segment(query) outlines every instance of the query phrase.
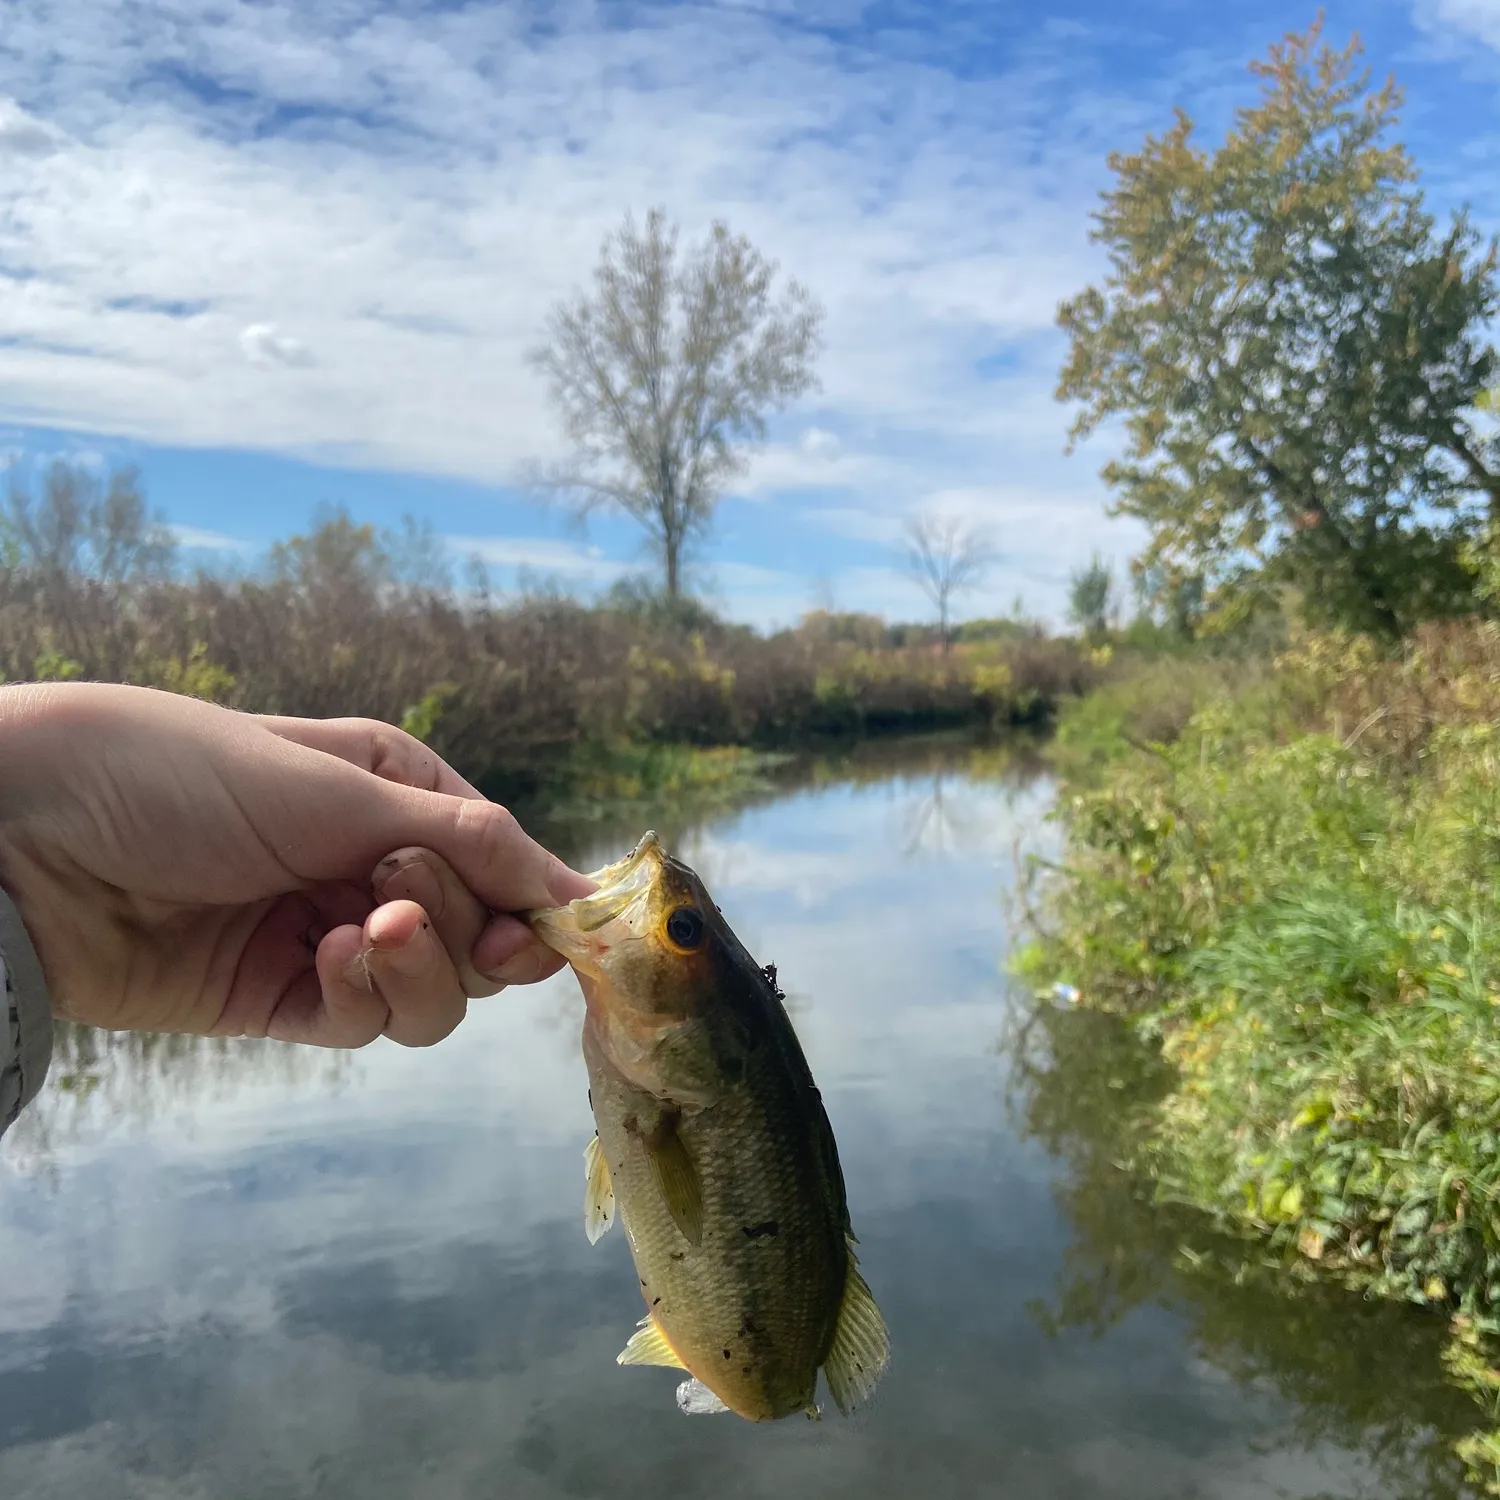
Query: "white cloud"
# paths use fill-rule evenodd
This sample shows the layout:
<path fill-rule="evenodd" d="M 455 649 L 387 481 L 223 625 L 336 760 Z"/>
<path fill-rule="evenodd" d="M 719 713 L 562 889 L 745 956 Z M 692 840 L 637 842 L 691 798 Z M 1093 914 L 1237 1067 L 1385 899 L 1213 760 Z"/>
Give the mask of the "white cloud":
<path fill-rule="evenodd" d="M 812 456 L 830 459 L 838 454 L 841 446 L 838 437 L 833 432 L 814 426 L 806 429 L 799 440 L 798 446 L 803 452 Z"/>
<path fill-rule="evenodd" d="M 859 56 L 749 10 L 664 9 L 648 27 L 618 28 L 589 6 L 568 6 L 551 36 L 527 32 L 527 6 L 472 8 L 411 16 L 361 0 L 337 8 L 197 0 L 127 8 L 102 0 L 20 0 L 9 8 L 0 88 L 30 101 L 7 106 L 1 139 L 11 143 L 0 254 L 41 274 L 7 293 L 6 317 L 23 340 L 0 360 L 0 390 L 21 413 L 165 440 L 309 449 L 338 444 L 370 461 L 497 479 L 547 443 L 548 413 L 519 355 L 539 331 L 541 309 L 587 276 L 601 236 L 625 209 L 664 199 L 693 231 L 721 212 L 825 297 L 829 312 L 825 405 L 886 427 L 943 430 L 1003 405 L 973 390 L 971 360 L 1007 336 L 1047 333 L 1055 303 L 1091 266 L 1084 211 L 1100 155 L 1094 147 L 1037 143 L 1040 102 L 1028 80 L 962 82 L 927 65 Z M 291 387 L 255 382 L 224 357 L 226 334 L 263 361 L 318 356 L 318 374 Z M 204 305 L 197 317 L 147 316 L 109 303 L 140 297 Z M 26 348 L 27 336 L 71 349 Z M 304 116 L 276 128 L 276 109 Z M 834 457 L 814 439 L 805 457 Z"/>
<path fill-rule="evenodd" d="M 627 564 L 606 557 L 600 548 L 547 538 L 529 537 L 497 537 L 450 535 L 442 539 L 450 551 L 464 559 L 477 557 L 490 567 L 519 569 L 561 576 L 582 583 L 609 583 L 626 571 Z"/>
<path fill-rule="evenodd" d="M 312 363 L 310 352 L 299 340 L 279 332 L 274 324 L 260 323 L 245 327 L 239 335 L 239 345 L 250 363 L 261 365 L 304 366 Z"/>
<path fill-rule="evenodd" d="M 168 527 L 178 544 L 187 549 L 216 551 L 248 555 L 258 550 L 254 544 L 214 530 L 174 523 Z"/>
<path fill-rule="evenodd" d="M 819 506 L 805 507 L 803 514 L 806 519 L 836 535 L 894 548 L 900 543 L 903 521 L 900 515 L 874 509 L 849 506 Z"/>
<path fill-rule="evenodd" d="M 663 202 L 692 237 L 721 215 L 812 288 L 828 306 L 822 391 L 788 416 L 737 492 L 826 495 L 829 514 L 865 506 L 900 516 L 933 492 L 982 485 L 997 473 L 1041 495 L 1087 488 L 1089 524 L 1099 523 L 1094 455 L 1063 460 L 1065 415 L 1050 398 L 1060 346 L 1053 310 L 1100 265 L 1086 231 L 1105 151 L 1138 122 L 1154 84 L 1138 79 L 1134 101 L 1078 87 L 1078 39 L 1037 32 L 1004 76 L 962 76 L 932 62 L 782 21 L 796 8 L 729 3 L 639 8 L 633 26 L 588 1 L 416 10 L 364 0 L 324 8 L 279 0 L 170 0 L 134 7 L 103 0 L 11 0 L 0 76 L 0 420 L 173 444 L 277 451 L 345 464 L 505 483 L 525 461 L 556 457 L 557 434 L 540 385 L 522 361 L 551 301 L 587 281 L 602 237 L 625 211 Z M 602 580 L 613 567 L 574 549 L 528 565 Z"/>
<path fill-rule="evenodd" d="M 1414 19 L 1419 26 L 1431 29 L 1446 25 L 1476 38 L 1488 45 L 1500 49 L 1500 0 L 1423 0 L 1413 8 Z"/>
<path fill-rule="evenodd" d="M 748 499 L 760 499 L 776 493 L 826 491 L 882 492 L 910 486 L 907 465 L 898 459 L 874 452 L 848 452 L 840 446 L 822 445 L 810 448 L 804 440 L 794 444 L 771 444 L 753 455 L 745 473 L 733 486 L 734 493 Z M 821 434 L 837 445 L 839 441 L 830 434 Z"/>

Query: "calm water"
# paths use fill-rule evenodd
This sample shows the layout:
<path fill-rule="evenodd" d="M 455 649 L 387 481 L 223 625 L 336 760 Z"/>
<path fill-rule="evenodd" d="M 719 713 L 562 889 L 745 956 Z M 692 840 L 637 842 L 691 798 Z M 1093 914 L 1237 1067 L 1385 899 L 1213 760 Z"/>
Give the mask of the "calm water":
<path fill-rule="evenodd" d="M 1023 1011 L 1003 980 L 1004 906 L 1018 840 L 1036 848 L 1050 785 L 987 756 L 929 747 L 812 775 L 768 800 L 694 825 L 651 817 L 703 876 L 752 952 L 776 963 L 839 1139 L 864 1266 L 894 1333 L 894 1364 L 874 1403 L 851 1421 L 791 1419 L 770 1428 L 677 1412 L 674 1373 L 614 1365 L 642 1310 L 622 1234 L 590 1247 L 581 1228 L 582 1150 L 592 1130 L 577 1039 L 582 1006 L 570 977 L 475 1005 L 470 1021 L 443 1046 L 419 1054 L 381 1045 L 351 1057 L 264 1046 L 72 1039 L 43 1104 L 0 1150 L 0 1495 L 9 1500 L 266 1500 L 326 1495 L 361 1500 L 527 1500 L 531 1497 L 1107 1497 L 1434 1496 L 1452 1493 L 1445 1434 L 1468 1410 L 1441 1387 L 1426 1325 L 1338 1299 L 1283 1300 L 1250 1278 L 1193 1270 L 1178 1227 L 1144 1208 L 1110 1165 L 1112 1101 L 1142 1084 L 1115 1038 L 1086 1018 Z M 638 820 L 571 841 L 581 862 L 617 856 L 642 829 Z"/>

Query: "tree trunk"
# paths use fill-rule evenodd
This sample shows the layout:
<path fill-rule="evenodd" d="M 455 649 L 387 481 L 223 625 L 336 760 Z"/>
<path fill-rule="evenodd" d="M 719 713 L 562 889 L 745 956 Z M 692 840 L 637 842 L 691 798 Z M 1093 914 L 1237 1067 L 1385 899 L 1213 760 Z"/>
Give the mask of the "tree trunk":
<path fill-rule="evenodd" d="M 1316 491 L 1295 481 L 1272 459 L 1247 445 L 1250 453 L 1263 467 L 1271 483 L 1272 492 L 1285 515 L 1309 511 L 1314 514 L 1350 567 L 1351 572 L 1362 588 L 1373 614 L 1387 635 L 1398 639 L 1403 633 L 1401 619 L 1390 604 L 1384 585 L 1368 564 L 1365 551 L 1356 545 L 1344 531 Z"/>
<path fill-rule="evenodd" d="M 680 539 L 668 533 L 664 543 L 666 576 L 665 583 L 667 597 L 674 602 L 679 598 L 680 590 L 679 570 L 680 560 Z"/>

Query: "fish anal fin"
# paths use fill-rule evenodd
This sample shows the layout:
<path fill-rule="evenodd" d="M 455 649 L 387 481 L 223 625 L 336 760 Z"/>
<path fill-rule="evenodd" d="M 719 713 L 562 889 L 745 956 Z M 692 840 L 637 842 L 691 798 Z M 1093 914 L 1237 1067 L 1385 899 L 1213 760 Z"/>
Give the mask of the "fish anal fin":
<path fill-rule="evenodd" d="M 689 1415 L 715 1414 L 730 1411 L 729 1407 L 695 1376 L 677 1387 L 676 1398 L 679 1409 Z"/>
<path fill-rule="evenodd" d="M 653 1177 L 676 1227 L 692 1245 L 701 1245 L 703 1225 L 702 1191 L 698 1175 L 676 1128 L 675 1120 L 668 1119 L 644 1142 Z"/>
<path fill-rule="evenodd" d="M 868 1285 L 859 1271 L 851 1247 L 844 1290 L 832 1343 L 823 1367 L 830 1391 L 841 1412 L 846 1415 L 869 1398 L 889 1363 L 890 1343 L 889 1332 Z"/>
<path fill-rule="evenodd" d="M 617 1364 L 665 1367 L 679 1369 L 686 1369 L 653 1316 L 648 1314 L 641 1322 L 625 1347 L 617 1357 Z"/>
<path fill-rule="evenodd" d="M 585 1227 L 590 1243 L 595 1244 L 612 1225 L 615 1213 L 615 1198 L 608 1165 L 597 1133 L 589 1142 L 584 1154 L 587 1178 L 585 1209 Z"/>

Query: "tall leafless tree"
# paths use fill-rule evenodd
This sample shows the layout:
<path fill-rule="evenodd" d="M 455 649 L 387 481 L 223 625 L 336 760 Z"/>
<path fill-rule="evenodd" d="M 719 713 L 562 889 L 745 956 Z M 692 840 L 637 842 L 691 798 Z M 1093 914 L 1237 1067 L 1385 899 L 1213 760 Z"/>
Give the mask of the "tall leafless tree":
<path fill-rule="evenodd" d="M 950 617 L 954 598 L 978 585 L 994 560 L 994 551 L 985 532 L 952 514 L 925 513 L 911 518 L 906 525 L 904 558 L 907 567 L 938 613 L 941 645 L 945 655 L 950 650 Z"/>
<path fill-rule="evenodd" d="M 532 352 L 531 360 L 544 374 L 573 452 L 569 462 L 536 477 L 549 492 L 567 498 L 582 515 L 599 507 L 619 509 L 642 525 L 660 557 L 666 593 L 675 599 L 681 592 L 684 553 L 707 529 L 725 484 L 744 467 L 747 448 L 765 437 L 765 416 L 816 386 L 811 364 L 821 347 L 822 309 L 795 280 L 775 294 L 776 265 L 718 221 L 704 242 L 679 253 L 677 230 L 657 208 L 639 228 L 632 217 L 604 243 L 591 291 L 560 303 L 550 313 L 547 343 Z"/>

